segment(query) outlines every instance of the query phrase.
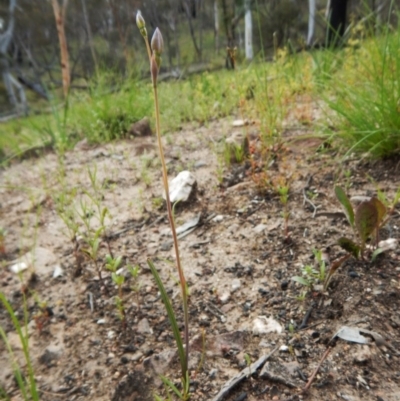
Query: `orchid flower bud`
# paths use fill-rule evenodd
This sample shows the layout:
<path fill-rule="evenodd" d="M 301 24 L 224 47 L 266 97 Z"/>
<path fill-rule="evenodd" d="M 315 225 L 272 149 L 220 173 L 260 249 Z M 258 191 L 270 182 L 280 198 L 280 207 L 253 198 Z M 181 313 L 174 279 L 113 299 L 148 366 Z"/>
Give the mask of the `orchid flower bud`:
<path fill-rule="evenodd" d="M 145 25 L 145 21 L 140 11 L 138 11 L 136 15 L 136 22 L 137 26 L 140 31 L 142 35 L 142 36 L 147 37 L 147 31 Z"/>
<path fill-rule="evenodd" d="M 141 29 L 145 27 L 145 21 L 140 11 L 138 11 L 136 15 L 136 23 L 138 28 Z"/>
<path fill-rule="evenodd" d="M 151 40 L 151 49 L 154 50 L 152 51 L 160 54 L 163 52 L 164 48 L 164 44 L 162 35 L 160 30 L 158 29 L 160 28 L 156 28 L 156 29 Z"/>
<path fill-rule="evenodd" d="M 155 57 L 155 60 L 157 64 L 157 67 L 160 68 L 161 62 L 161 53 L 163 52 L 164 46 L 163 38 L 159 28 L 156 28 L 156 29 L 151 40 L 151 48 Z"/>

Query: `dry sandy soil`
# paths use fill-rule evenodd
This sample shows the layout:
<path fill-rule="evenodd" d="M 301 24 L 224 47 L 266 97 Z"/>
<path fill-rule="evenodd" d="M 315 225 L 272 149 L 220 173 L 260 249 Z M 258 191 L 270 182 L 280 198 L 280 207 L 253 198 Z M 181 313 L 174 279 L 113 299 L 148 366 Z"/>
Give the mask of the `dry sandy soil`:
<path fill-rule="evenodd" d="M 400 183 L 397 160 L 367 162 L 355 158 L 342 163 L 329 151 L 317 152 L 311 141 L 300 141 L 269 155 L 268 180 L 291 175 L 289 237 L 285 236 L 280 197 L 269 187 L 260 192 L 249 164 L 223 168 L 218 153 L 225 137 L 235 130 L 248 130 L 253 150 L 257 148 L 258 127 L 232 128 L 232 120 L 220 120 L 201 126 L 188 126 L 164 138 L 170 178 L 185 168 L 192 171 L 197 178 L 197 194 L 187 203 L 176 208 L 176 221 L 178 226 L 200 215 L 198 227 L 180 240 L 181 257 L 190 291 L 190 365 L 192 400 L 212 401 L 227 381 L 247 367 L 246 353 L 252 362 L 274 350 L 263 369 L 246 378 L 222 399 L 231 401 L 280 400 L 359 400 L 400 401 L 400 250 L 394 250 L 382 255 L 374 262 L 349 259 L 336 273 L 327 293 L 309 292 L 303 301 L 299 297 L 305 289 L 291 280 L 306 264 L 314 265 L 313 249 L 323 249 L 332 261 L 344 254 L 334 243 L 343 235 L 352 236 L 332 189 L 339 182 L 351 196 L 376 194 L 370 175 L 391 200 Z M 168 290 L 180 323 L 182 319 L 179 289 L 165 207 L 160 200 L 162 192 L 161 173 L 153 136 L 136 138 L 95 147 L 80 144 L 60 161 L 55 153 L 14 163 L 0 172 L 0 202 L 1 224 L 7 231 L 0 275 L 1 289 L 21 319 L 23 315 L 23 290 L 27 296 L 30 353 L 42 401 L 81 400 L 143 401 L 153 399 L 153 393 L 163 393 L 158 374 L 164 374 L 179 384 L 179 372 L 172 333 L 156 286 L 146 262 L 149 257 L 154 261 Z M 85 192 L 93 190 L 87 172 L 95 167 L 103 205 L 108 207 L 111 216 L 106 219 L 106 233 L 112 252 L 123 257 L 123 265 L 130 263 L 141 267 L 137 283 L 124 271 L 123 301 L 126 308 L 126 328 L 121 324 L 115 304 L 116 289 L 108 272 L 103 269 L 103 283 L 99 281 L 94 264 L 84 255 L 82 243 L 75 247 L 57 210 L 60 194 L 75 191 L 72 207 L 78 211 Z M 9 354 L 0 343 L 0 383 L 13 400 L 20 400 L 13 376 Z M 382 338 L 366 335 L 367 345 L 333 338 L 343 325 L 377 332 Z M 0 325 L 6 332 L 21 366 L 25 368 L 18 337 L 5 309 L 0 306 Z M 389 224 L 380 236 L 397 238 L 399 234 L 399 211 L 395 209 Z M 308 392 L 301 392 L 328 349 L 329 351 Z M 24 260 L 30 267 L 20 276 L 12 273 L 9 267 Z M 102 265 L 108 249 L 105 240 L 100 245 L 98 264 Z M 255 321 L 269 324 L 269 332 L 255 333 Z M 96 228 L 96 211 L 89 205 L 88 211 L 92 226 Z M 55 267 L 62 268 L 62 276 L 53 278 Z M 138 292 L 130 288 L 140 283 Z M 304 199 L 305 194 L 317 209 Z"/>

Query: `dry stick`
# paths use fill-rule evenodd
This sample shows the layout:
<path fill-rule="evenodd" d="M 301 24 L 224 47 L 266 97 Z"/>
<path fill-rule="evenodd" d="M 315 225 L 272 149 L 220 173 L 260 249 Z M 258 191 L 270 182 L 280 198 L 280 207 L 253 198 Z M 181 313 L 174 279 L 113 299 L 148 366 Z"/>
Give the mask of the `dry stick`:
<path fill-rule="evenodd" d="M 305 189 L 303 189 L 303 195 L 304 199 L 303 204 L 305 204 L 305 202 L 309 203 L 313 208 L 314 209 L 312 217 L 315 218 L 317 210 L 322 206 L 319 205 L 317 206 L 307 197 Z"/>
<path fill-rule="evenodd" d="M 307 326 L 308 321 L 311 316 L 312 312 L 316 305 L 315 306 L 315 302 L 313 302 L 307 311 L 304 317 L 300 326 L 299 325 L 299 330 L 306 328 Z"/>
<path fill-rule="evenodd" d="M 309 186 L 312 180 L 312 176 L 311 174 L 308 178 L 306 183 L 302 190 L 303 196 L 303 204 L 304 206 L 306 202 L 310 204 L 313 208 L 314 209 L 312 217 L 315 218 L 317 210 L 320 206 L 321 205 L 317 206 L 307 197 L 306 190 Z"/>
<path fill-rule="evenodd" d="M 333 347 L 328 347 L 324 353 L 317 367 L 310 378 L 305 387 L 303 388 L 302 393 L 304 393 L 308 391 L 312 383 L 322 364 L 327 357 L 332 348 Z"/>
<path fill-rule="evenodd" d="M 220 391 L 211 401 L 221 401 L 232 389 L 234 387 L 243 380 L 251 375 L 256 372 L 259 368 L 263 366 L 268 359 L 280 348 L 277 345 L 270 353 L 262 356 L 255 362 L 248 367 L 244 368 L 239 374 L 229 380 L 223 387 Z"/>

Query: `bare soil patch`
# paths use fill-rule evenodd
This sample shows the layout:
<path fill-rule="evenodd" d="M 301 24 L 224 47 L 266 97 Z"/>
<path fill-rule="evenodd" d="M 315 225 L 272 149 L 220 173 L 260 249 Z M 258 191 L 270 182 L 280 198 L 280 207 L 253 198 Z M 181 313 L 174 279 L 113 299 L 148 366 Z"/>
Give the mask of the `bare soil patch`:
<path fill-rule="evenodd" d="M 395 250 L 381 256 L 375 262 L 350 260 L 337 272 L 327 295 L 309 294 L 303 301 L 297 300 L 303 289 L 290 278 L 301 273 L 302 266 L 313 263 L 313 249 L 328 250 L 332 260 L 343 253 L 335 244 L 338 238 L 352 233 L 333 194 L 334 183 L 347 186 L 349 195 L 373 195 L 377 190 L 367 176 L 371 176 L 391 199 L 400 184 L 398 161 L 363 162 L 356 159 L 341 163 L 330 153 L 317 151 L 317 144 L 298 140 L 270 159 L 266 175 L 270 181 L 291 171 L 289 237 L 285 236 L 280 197 L 268 187 L 262 193 L 254 182 L 250 163 L 223 170 L 216 152 L 221 146 L 224 137 L 234 131 L 229 120 L 220 120 L 201 127 L 189 126 L 164 138 L 170 178 L 183 169 L 193 171 L 198 183 L 196 198 L 186 205 L 179 205 L 175 214 L 178 226 L 200 214 L 201 222 L 195 230 L 180 240 L 182 261 L 190 289 L 191 378 L 192 400 L 211 400 L 228 380 L 246 367 L 245 353 L 253 362 L 278 346 L 263 375 L 258 372 L 238 385 L 225 399 L 230 401 L 249 400 L 400 400 L 399 332 L 400 328 L 400 251 Z M 166 212 L 160 204 L 162 184 L 154 138 L 142 137 L 95 147 L 78 147 L 66 154 L 61 165 L 57 155 L 51 154 L 17 163 L 0 172 L 1 224 L 7 231 L 0 278 L 1 288 L 22 320 L 23 313 L 22 287 L 27 288 L 31 356 L 43 400 L 111 400 L 116 401 L 151 400 L 154 392 L 163 392 L 158 375 L 162 373 L 179 383 L 179 372 L 172 333 L 155 284 L 146 263 L 147 258 L 153 259 L 168 290 L 181 322 L 180 294 Z M 103 271 L 104 283 L 99 282 L 93 264 L 83 258 L 81 275 L 76 278 L 76 258 L 64 224 L 56 212 L 56 198 L 64 187 L 76 189 L 76 205 L 90 185 L 87 169 L 96 166 L 98 181 L 104 189 L 103 203 L 110 211 L 112 218 L 107 220 L 107 233 L 114 254 L 141 266 L 139 298 L 131 289 L 132 280 L 127 278 L 123 297 L 127 314 L 127 326 L 123 328 L 117 314 L 114 297 L 117 293 L 109 273 Z M 332 336 L 344 325 L 371 330 L 384 337 L 386 343 L 364 345 L 338 340 L 323 363 L 308 394 L 300 393 L 320 361 Z M 0 343 L 0 383 L 14 399 L 18 398 L 8 353 Z M 16 358 L 24 365 L 17 336 L 4 308 L 0 308 L 0 322 L 16 351 Z M 254 320 L 260 315 L 279 323 L 283 331 L 257 335 L 253 333 Z M 34 252 L 35 264 L 23 274 L 23 283 L 8 267 L 28 252 Z M 398 238 L 400 222 L 397 208 L 382 237 Z M 258 127 L 247 126 L 252 145 L 257 148 Z M 63 270 L 62 276 L 53 279 L 53 271 L 58 264 Z M 317 211 L 304 198 L 305 189 L 310 194 Z M 103 259 L 108 250 L 104 242 L 99 253 Z M 45 302 L 49 312 L 45 314 L 38 307 Z"/>

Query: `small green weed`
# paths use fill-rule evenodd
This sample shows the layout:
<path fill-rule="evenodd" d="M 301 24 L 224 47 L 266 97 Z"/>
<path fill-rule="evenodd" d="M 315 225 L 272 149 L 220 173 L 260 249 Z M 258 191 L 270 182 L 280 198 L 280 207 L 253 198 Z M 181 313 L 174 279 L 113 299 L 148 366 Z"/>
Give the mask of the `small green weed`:
<path fill-rule="evenodd" d="M 358 238 L 357 242 L 354 241 L 345 237 L 340 238 L 338 242 L 341 247 L 357 259 L 360 257 L 363 259 L 367 240 L 374 234 L 376 239 L 378 238 L 378 233 L 385 221 L 387 214 L 387 210 L 384 204 L 379 199 L 374 197 L 367 201 L 361 202 L 358 207 L 354 210 L 349 199 L 344 191 L 340 186 L 335 186 L 335 192 L 336 196 L 343 208 L 345 214 L 350 225 Z"/>
<path fill-rule="evenodd" d="M 23 354 L 25 359 L 27 371 L 27 376 L 24 376 L 23 372 L 17 362 L 4 329 L 0 325 L 0 335 L 5 345 L 10 357 L 14 373 L 14 375 L 24 401 L 31 401 L 29 400 L 38 401 L 40 399 L 33 368 L 31 361 L 29 350 L 29 338 L 27 329 L 28 321 L 28 315 L 25 297 L 24 298 L 24 331 L 11 305 L 7 299 L 4 293 L 0 292 L 0 301 L 1 303 L 7 311 L 11 319 L 13 325 L 19 337 L 22 346 Z"/>
<path fill-rule="evenodd" d="M 321 285 L 325 282 L 326 276 L 326 265 L 322 255 L 322 250 L 315 250 L 313 251 L 317 267 L 309 265 L 305 265 L 302 269 L 302 276 L 293 276 L 292 280 L 308 288 L 308 292 L 313 292 L 316 285 Z M 302 295 L 305 297 L 306 293 Z"/>

